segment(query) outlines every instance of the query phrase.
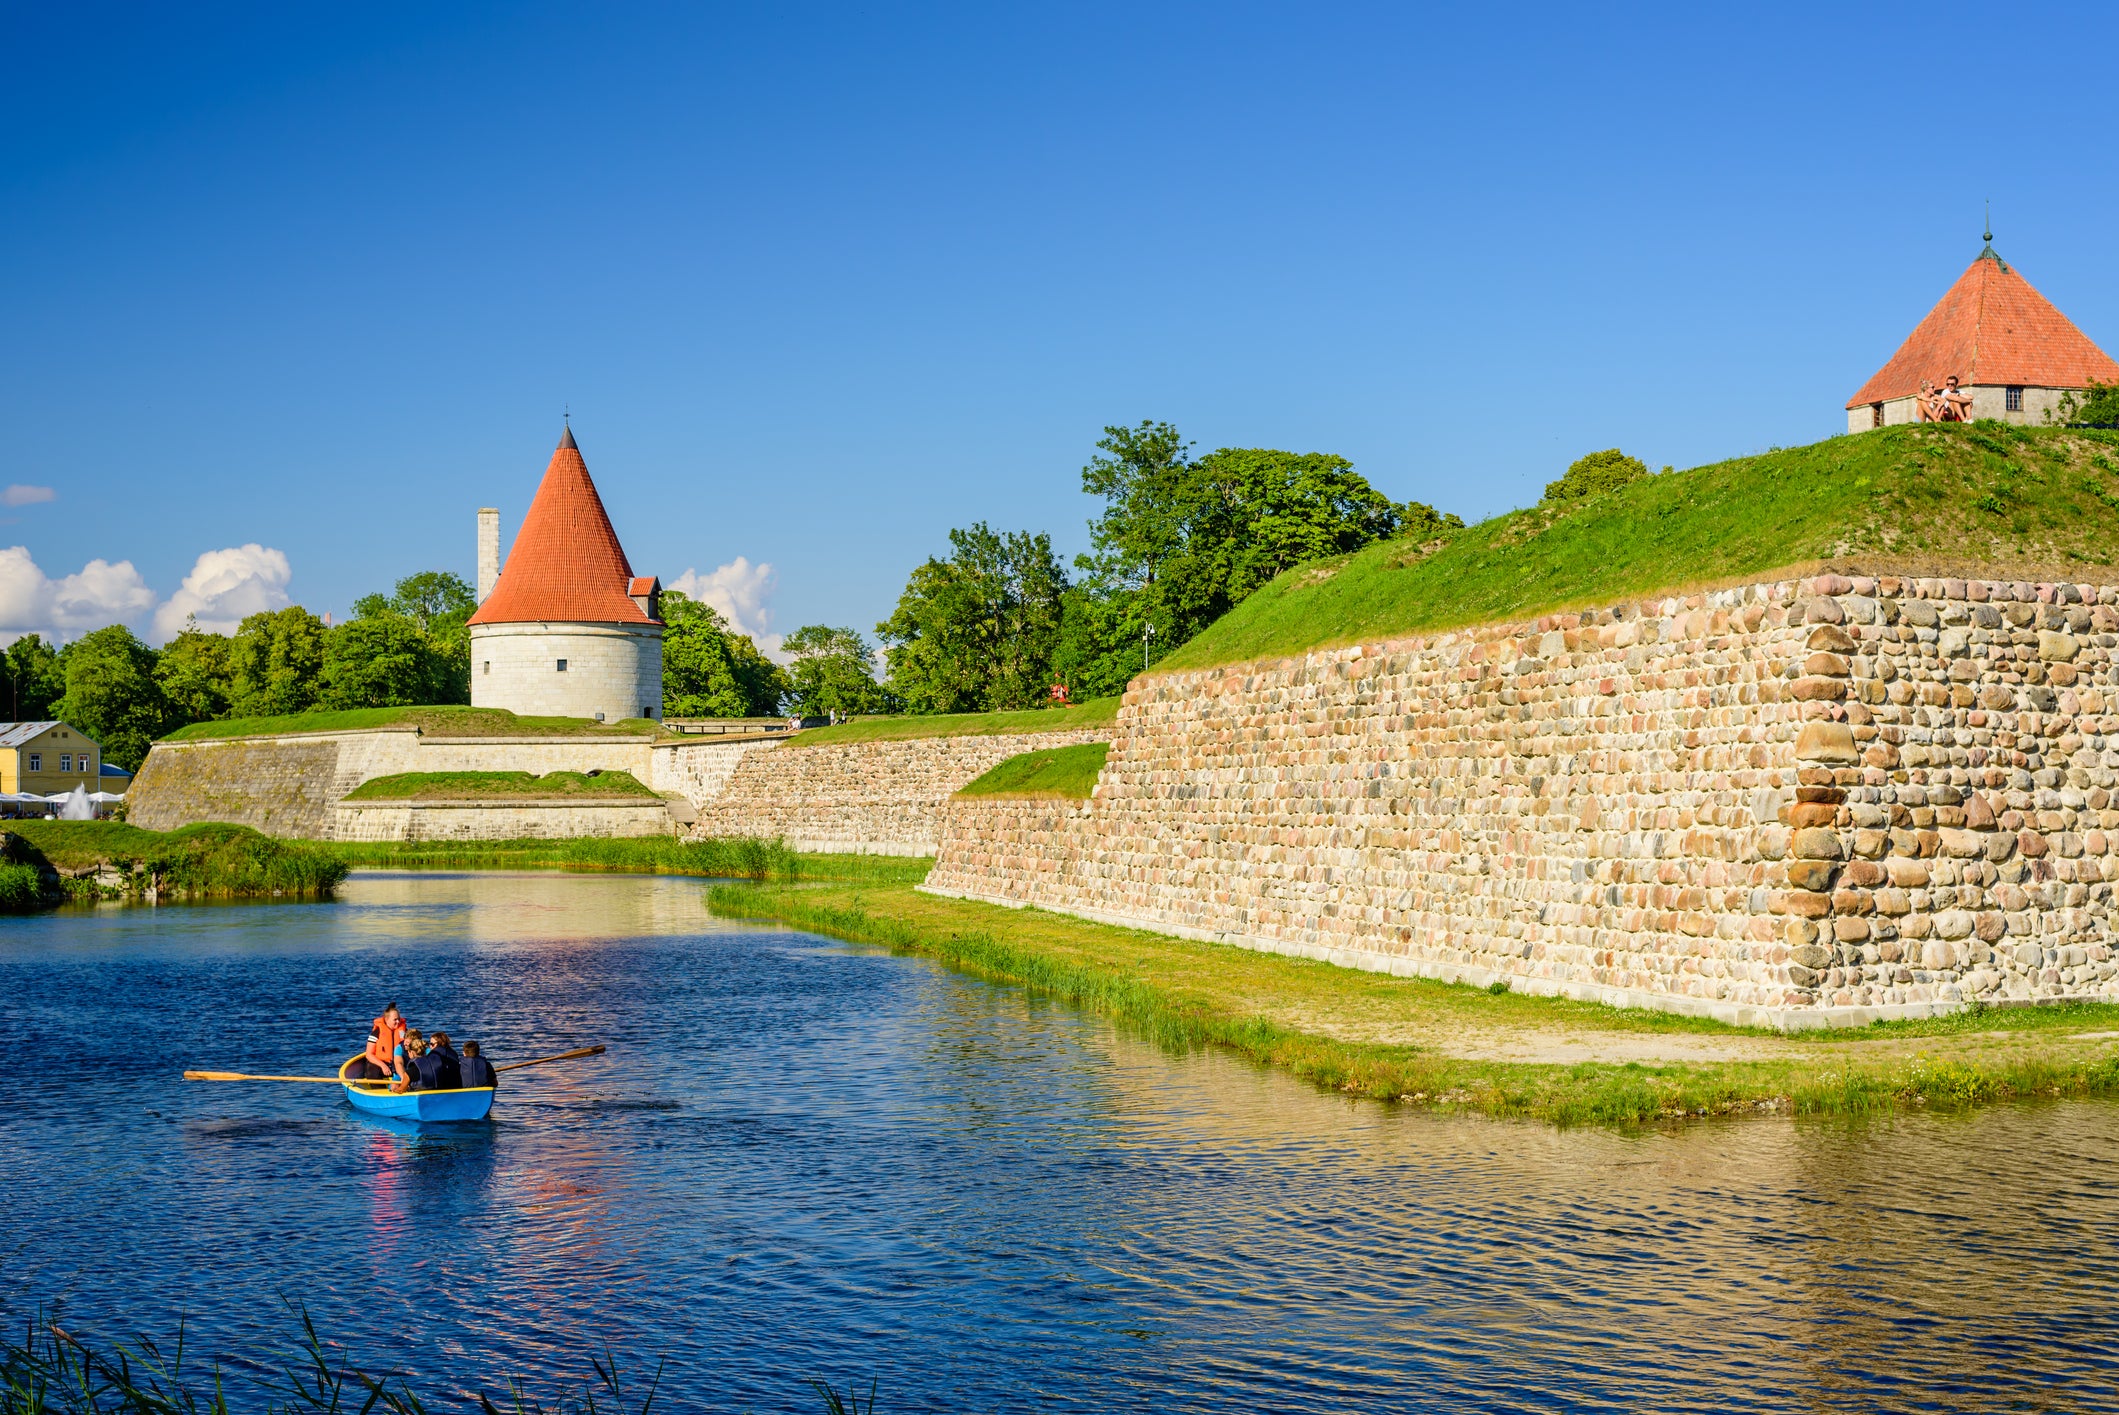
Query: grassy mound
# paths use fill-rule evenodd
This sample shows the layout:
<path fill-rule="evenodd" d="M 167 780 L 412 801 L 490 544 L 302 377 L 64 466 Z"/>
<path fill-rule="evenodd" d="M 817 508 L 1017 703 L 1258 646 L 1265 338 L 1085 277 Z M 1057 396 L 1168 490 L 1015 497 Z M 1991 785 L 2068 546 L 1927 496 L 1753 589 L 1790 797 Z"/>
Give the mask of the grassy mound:
<path fill-rule="evenodd" d="M 832 727 L 804 730 L 792 740 L 793 748 L 873 741 L 1043 732 L 1099 727 L 1115 722 L 1119 699 L 1115 696 L 1058 708 L 964 714 L 913 715 L 861 718 Z"/>
<path fill-rule="evenodd" d="M 1054 799 L 1088 799 L 1108 756 L 1109 743 L 1092 743 L 1027 752 L 1004 760 L 957 792 L 958 796 Z"/>
<path fill-rule="evenodd" d="M 1514 511 L 1470 528 L 1432 554 L 1402 540 L 1293 569 L 1258 591 L 1156 666 L 1162 669 L 1194 668 L 1618 602 L 1660 592 L 1833 568 L 1909 574 L 1976 574 L 2017 580 L 2107 580 L 2119 558 L 2119 433 L 1981 423 L 1893 427 L 1644 479 L 1585 501 Z"/>
<path fill-rule="evenodd" d="M 77 897 L 115 897 L 148 893 L 185 898 L 292 896 L 306 898 L 328 898 L 348 872 L 348 865 L 312 843 L 275 839 L 243 826 L 204 822 L 164 834 L 116 822 L 10 821 L 7 831 L 21 842 L 13 848 L 19 863 L 64 872 L 86 871 L 108 865 L 124 882 L 114 887 L 88 886 L 84 880 L 69 891 Z"/>
<path fill-rule="evenodd" d="M 388 727 L 413 727 L 430 736 L 634 736 L 658 734 L 661 726 L 649 718 L 634 718 L 606 724 L 585 718 L 524 716 L 502 709 L 442 705 L 304 712 L 298 714 L 227 719 L 191 724 L 170 734 L 166 740 L 205 740 L 245 736 L 355 730 Z"/>
<path fill-rule="evenodd" d="M 475 771 L 408 773 L 380 776 L 366 781 L 349 793 L 345 800 L 482 801 L 573 799 L 660 799 L 655 792 L 628 772 L 612 770 L 588 773 L 559 771 L 539 776 L 519 771 Z"/>

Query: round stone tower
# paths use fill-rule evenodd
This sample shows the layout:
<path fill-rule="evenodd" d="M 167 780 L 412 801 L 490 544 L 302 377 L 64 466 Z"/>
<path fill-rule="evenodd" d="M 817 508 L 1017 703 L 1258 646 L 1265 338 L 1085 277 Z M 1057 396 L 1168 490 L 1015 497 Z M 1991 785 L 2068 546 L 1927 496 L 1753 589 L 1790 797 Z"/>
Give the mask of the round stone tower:
<path fill-rule="evenodd" d="M 472 704 L 529 715 L 583 717 L 604 721 L 661 716 L 663 631 L 659 615 L 659 579 L 634 576 L 570 430 L 564 432 L 495 584 L 469 620 Z"/>

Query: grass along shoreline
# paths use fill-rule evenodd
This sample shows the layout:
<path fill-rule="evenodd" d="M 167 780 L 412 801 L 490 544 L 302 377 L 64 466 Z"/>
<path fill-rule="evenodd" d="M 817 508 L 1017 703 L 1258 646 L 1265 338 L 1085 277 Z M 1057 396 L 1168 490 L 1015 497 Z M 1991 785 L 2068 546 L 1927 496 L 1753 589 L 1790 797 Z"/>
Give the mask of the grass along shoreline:
<path fill-rule="evenodd" d="M 721 917 L 776 921 L 845 940 L 924 956 L 989 980 L 1020 985 L 1104 1014 L 1170 1048 L 1220 1047 L 1344 1095 L 1558 1123 L 1636 1124 L 1733 1114 L 1861 1115 L 2059 1096 L 2119 1095 L 2119 1007 L 2096 1005 L 1982 1011 L 1840 1032 L 1788 1035 L 1685 1017 L 1404 978 L 1024 910 L 923 895 L 908 886 L 723 886 L 710 892 L 710 906 Z"/>
<path fill-rule="evenodd" d="M 164 833 L 111 821 L 7 821 L 7 864 L 0 867 L 0 910 L 19 912 L 70 902 L 157 898 L 330 898 L 349 867 L 316 843 L 273 838 L 241 825 L 202 823 Z"/>
<path fill-rule="evenodd" d="M 548 870 L 675 875 L 722 879 L 843 881 L 885 884 L 919 882 L 933 864 L 930 858 L 797 852 L 778 840 L 739 837 L 681 840 L 667 836 L 645 837 L 392 842 L 318 842 L 316 847 L 350 867 L 410 870 Z"/>

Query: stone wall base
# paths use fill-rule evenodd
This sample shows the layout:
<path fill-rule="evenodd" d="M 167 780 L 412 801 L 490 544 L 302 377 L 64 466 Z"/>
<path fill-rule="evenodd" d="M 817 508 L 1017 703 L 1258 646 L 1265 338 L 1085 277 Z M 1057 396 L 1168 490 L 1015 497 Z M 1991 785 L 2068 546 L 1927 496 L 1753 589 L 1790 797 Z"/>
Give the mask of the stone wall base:
<path fill-rule="evenodd" d="M 343 841 L 382 842 L 653 837 L 673 835 L 674 822 L 664 802 L 635 799 L 606 802 L 555 801 L 506 803 L 419 801 L 338 803 L 331 837 Z"/>

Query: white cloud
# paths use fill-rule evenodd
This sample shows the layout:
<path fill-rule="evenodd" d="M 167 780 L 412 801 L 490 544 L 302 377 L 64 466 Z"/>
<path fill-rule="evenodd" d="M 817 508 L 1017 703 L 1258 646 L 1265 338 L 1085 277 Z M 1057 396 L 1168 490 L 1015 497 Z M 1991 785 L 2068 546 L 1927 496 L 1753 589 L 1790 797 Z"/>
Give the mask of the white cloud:
<path fill-rule="evenodd" d="M 154 635 L 159 642 L 176 636 L 194 615 L 201 630 L 225 634 L 232 633 L 244 617 L 257 612 L 277 610 L 291 603 L 286 590 L 291 580 L 291 567 L 284 552 L 249 542 L 243 546 L 213 550 L 201 554 L 175 594 L 154 612 Z"/>
<path fill-rule="evenodd" d="M 0 502 L 11 508 L 34 504 L 50 502 L 56 499 L 56 492 L 52 487 L 21 484 L 9 484 L 0 494 Z"/>
<path fill-rule="evenodd" d="M 691 568 L 665 585 L 716 609 L 737 632 L 750 636 L 762 652 L 779 661 L 787 661 L 780 648 L 785 636 L 769 631 L 772 617 L 769 602 L 777 577 L 770 563 L 753 564 L 742 556 L 703 575 Z"/>
<path fill-rule="evenodd" d="M 91 560 L 81 571 L 53 580 L 46 575 L 23 546 L 0 549 L 0 641 L 10 642 L 32 631 L 60 640 L 112 623 L 132 624 L 154 606 L 156 596 L 130 561 Z"/>

